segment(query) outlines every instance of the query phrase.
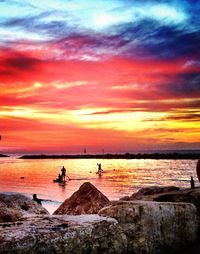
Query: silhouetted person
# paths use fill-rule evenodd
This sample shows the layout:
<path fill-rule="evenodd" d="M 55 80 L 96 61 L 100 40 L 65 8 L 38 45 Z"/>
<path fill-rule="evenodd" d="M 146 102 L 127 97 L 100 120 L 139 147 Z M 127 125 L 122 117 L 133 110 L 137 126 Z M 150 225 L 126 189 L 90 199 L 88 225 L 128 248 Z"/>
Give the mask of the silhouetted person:
<path fill-rule="evenodd" d="M 61 170 L 62 174 L 61 173 L 62 181 L 65 181 L 66 174 L 66 170 L 64 166 L 63 166 Z"/>
<path fill-rule="evenodd" d="M 103 172 L 102 168 L 101 167 L 101 163 L 97 163 L 98 167 L 98 175 L 101 176 Z"/>
<path fill-rule="evenodd" d="M 37 198 L 37 195 L 35 194 L 33 194 L 33 200 L 37 202 L 38 204 L 42 205 L 41 200 Z"/>
<path fill-rule="evenodd" d="M 191 185 L 191 189 L 194 189 L 195 187 L 195 185 L 193 177 L 191 175 L 191 182 L 190 180 Z"/>
<path fill-rule="evenodd" d="M 60 173 L 58 176 L 58 181 L 61 182 L 62 182 L 62 175 Z"/>
<path fill-rule="evenodd" d="M 99 171 L 103 170 L 101 168 L 101 163 L 97 163 L 98 167 L 98 171 Z"/>

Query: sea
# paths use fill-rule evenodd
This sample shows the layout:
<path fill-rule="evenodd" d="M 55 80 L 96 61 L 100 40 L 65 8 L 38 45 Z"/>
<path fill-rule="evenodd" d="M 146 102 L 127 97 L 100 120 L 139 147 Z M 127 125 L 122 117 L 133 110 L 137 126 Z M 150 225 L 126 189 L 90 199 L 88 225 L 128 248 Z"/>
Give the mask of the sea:
<path fill-rule="evenodd" d="M 196 176 L 196 168 L 197 160 L 164 160 L 142 159 L 54 159 L 20 159 L 16 157 L 7 157 L 5 158 L 0 158 L 0 192 L 7 193 L 21 193 L 32 198 L 32 194 L 37 194 L 38 198 L 43 199 L 42 204 L 50 213 L 53 213 L 65 199 L 69 198 L 85 182 L 90 182 L 111 200 L 116 200 L 124 196 L 130 196 L 141 188 L 151 186 L 162 186 L 171 185 L 181 187 L 190 187 L 190 177 L 193 176 L 196 186 L 199 184 Z M 68 181 L 64 184 L 54 183 L 53 180 L 56 179 L 60 171 L 63 166 L 67 169 L 67 174 L 71 180 Z M 103 171 L 103 176 L 96 174 L 98 168 L 97 163 L 101 163 Z"/>

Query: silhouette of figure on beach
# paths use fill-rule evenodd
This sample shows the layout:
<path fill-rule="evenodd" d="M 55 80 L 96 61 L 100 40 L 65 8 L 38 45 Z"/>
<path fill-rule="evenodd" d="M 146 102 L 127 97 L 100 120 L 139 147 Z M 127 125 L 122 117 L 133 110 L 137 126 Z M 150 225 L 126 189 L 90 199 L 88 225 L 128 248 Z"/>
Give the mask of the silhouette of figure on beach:
<path fill-rule="evenodd" d="M 195 183 L 193 177 L 191 175 L 191 180 L 190 181 L 191 185 L 191 189 L 194 189 L 195 187 Z"/>
<path fill-rule="evenodd" d="M 39 204 L 42 205 L 41 200 L 37 198 L 37 195 L 35 194 L 33 194 L 33 201 L 35 201 Z"/>
<path fill-rule="evenodd" d="M 62 174 L 61 175 L 62 181 L 65 181 L 66 175 L 66 170 L 64 166 L 63 166 L 61 170 Z"/>

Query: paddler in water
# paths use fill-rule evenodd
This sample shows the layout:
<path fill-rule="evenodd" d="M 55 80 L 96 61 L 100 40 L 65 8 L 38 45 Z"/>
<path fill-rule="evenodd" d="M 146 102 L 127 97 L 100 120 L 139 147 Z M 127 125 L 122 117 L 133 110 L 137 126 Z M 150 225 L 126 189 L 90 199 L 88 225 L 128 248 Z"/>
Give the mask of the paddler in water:
<path fill-rule="evenodd" d="M 62 181 L 65 182 L 66 174 L 66 170 L 64 166 L 63 166 L 61 170 L 62 174 L 61 172 Z"/>
<path fill-rule="evenodd" d="M 101 167 L 101 163 L 97 163 L 98 169 L 98 174 L 101 175 L 103 171 Z"/>
<path fill-rule="evenodd" d="M 58 180 L 57 178 L 58 182 L 62 182 L 62 175 L 60 173 L 58 176 Z"/>

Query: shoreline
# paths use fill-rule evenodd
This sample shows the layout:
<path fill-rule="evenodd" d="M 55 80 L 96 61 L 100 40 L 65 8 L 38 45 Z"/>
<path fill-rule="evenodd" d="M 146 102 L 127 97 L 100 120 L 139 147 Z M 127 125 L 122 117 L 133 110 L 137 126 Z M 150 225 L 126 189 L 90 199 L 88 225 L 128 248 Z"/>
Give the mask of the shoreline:
<path fill-rule="evenodd" d="M 10 156 L 2 154 L 0 154 L 0 158 L 3 157 L 1 158 L 9 157 L 10 157 Z"/>

